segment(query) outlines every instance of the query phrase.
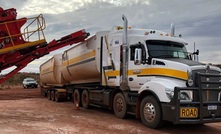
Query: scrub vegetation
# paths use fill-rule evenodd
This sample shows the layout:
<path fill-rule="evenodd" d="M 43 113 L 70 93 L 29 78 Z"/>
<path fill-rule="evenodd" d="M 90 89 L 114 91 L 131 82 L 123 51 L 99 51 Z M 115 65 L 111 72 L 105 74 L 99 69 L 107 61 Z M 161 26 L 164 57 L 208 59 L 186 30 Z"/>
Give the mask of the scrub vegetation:
<path fill-rule="evenodd" d="M 18 85 L 22 85 L 23 80 L 28 77 L 30 77 L 34 79 L 39 83 L 39 73 L 30 73 L 24 72 L 20 72 L 15 75 L 11 77 L 3 83 L 2 82 L 1 87 L 7 86 L 11 85 L 9 86 Z"/>

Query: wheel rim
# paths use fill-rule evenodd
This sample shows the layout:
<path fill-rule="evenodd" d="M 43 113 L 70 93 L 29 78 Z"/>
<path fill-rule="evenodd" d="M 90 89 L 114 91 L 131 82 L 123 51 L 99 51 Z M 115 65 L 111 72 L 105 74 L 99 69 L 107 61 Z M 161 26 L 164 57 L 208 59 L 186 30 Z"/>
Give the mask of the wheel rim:
<path fill-rule="evenodd" d="M 150 103 L 146 103 L 146 105 L 144 107 L 143 111 L 145 119 L 149 122 L 151 122 L 155 119 L 156 115 L 156 111 L 154 105 Z"/>
<path fill-rule="evenodd" d="M 118 112 L 122 112 L 123 110 L 123 100 L 120 98 L 119 97 L 116 101 L 116 105 L 115 108 L 117 111 Z"/>

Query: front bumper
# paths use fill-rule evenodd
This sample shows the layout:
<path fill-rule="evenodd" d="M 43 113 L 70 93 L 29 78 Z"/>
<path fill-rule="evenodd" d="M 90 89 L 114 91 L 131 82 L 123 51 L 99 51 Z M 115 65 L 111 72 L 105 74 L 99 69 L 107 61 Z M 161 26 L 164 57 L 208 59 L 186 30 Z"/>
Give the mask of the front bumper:
<path fill-rule="evenodd" d="M 178 95 L 181 89 L 182 90 L 188 90 L 188 88 L 176 88 L 175 91 L 174 97 L 170 103 L 163 103 L 162 106 L 163 116 L 163 120 L 165 120 L 173 122 L 175 124 L 200 124 L 204 123 L 221 122 L 221 101 L 213 101 L 209 102 L 205 101 L 197 101 L 195 100 L 191 102 L 184 102 L 180 101 Z M 182 108 L 196 108 L 198 112 L 197 113 L 196 117 L 184 117 L 186 118 L 181 117 L 182 112 L 181 109 Z M 209 110 L 208 107 L 210 106 L 214 106 L 217 108 L 214 110 Z"/>
<path fill-rule="evenodd" d="M 210 86 L 215 84 L 221 85 L 220 81 L 216 82 L 212 81 L 205 81 L 203 79 L 199 79 L 198 86 L 198 87 L 191 88 L 193 87 L 185 87 L 183 88 L 179 87 L 175 87 L 174 92 L 174 96 L 170 103 L 163 103 L 162 106 L 163 116 L 163 120 L 171 121 L 175 124 L 201 124 L 206 123 L 221 122 L 221 98 L 220 100 L 221 92 L 221 88 L 218 86 Z M 180 100 L 180 92 L 183 90 L 191 90 L 193 94 L 193 100 L 191 101 L 185 101 L 185 102 Z M 221 79 L 221 75 L 210 75 L 206 74 L 205 77 L 220 77 Z M 187 109 L 188 110 L 186 111 L 190 113 L 183 113 L 183 109 Z M 204 74 L 198 74 L 201 75 L 197 78 L 200 78 L 204 76 Z M 183 114 L 187 116 L 183 117 Z"/>

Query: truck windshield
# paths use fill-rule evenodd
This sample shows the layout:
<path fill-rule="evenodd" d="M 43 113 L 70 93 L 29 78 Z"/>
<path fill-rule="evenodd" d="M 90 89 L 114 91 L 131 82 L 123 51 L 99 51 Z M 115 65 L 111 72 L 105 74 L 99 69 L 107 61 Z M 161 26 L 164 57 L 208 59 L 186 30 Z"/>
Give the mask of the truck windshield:
<path fill-rule="evenodd" d="M 146 42 L 148 50 L 149 56 L 153 58 L 181 58 L 185 59 L 183 58 L 188 58 L 188 54 L 186 49 L 184 45 L 184 44 L 176 42 L 168 41 L 151 40 L 147 40 Z"/>

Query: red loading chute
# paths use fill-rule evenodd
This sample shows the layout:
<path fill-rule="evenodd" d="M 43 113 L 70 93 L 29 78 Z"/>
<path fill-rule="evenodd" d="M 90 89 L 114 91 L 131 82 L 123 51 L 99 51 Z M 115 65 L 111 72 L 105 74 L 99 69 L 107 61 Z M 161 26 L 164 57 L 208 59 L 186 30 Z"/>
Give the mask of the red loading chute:
<path fill-rule="evenodd" d="M 0 78 L 0 84 L 12 76 L 25 67 L 28 63 L 45 55 L 48 54 L 52 51 L 56 50 L 65 46 L 70 45 L 84 41 L 89 35 L 85 30 L 81 30 L 65 36 L 60 38 L 59 40 L 53 40 L 49 43 L 48 44 L 45 40 L 43 31 L 45 27 L 44 24 L 44 19 L 42 15 L 40 15 L 31 22 L 31 24 L 35 21 L 39 22 L 39 17 L 41 20 L 43 22 L 37 25 L 39 26 L 36 31 L 27 32 L 21 33 L 21 27 L 26 23 L 28 19 L 26 18 L 16 19 L 17 13 L 16 14 L 16 9 L 12 8 L 10 9 L 4 10 L 0 6 L 0 71 L 4 70 L 13 66 L 17 67 L 9 73 L 5 75 Z M 39 37 L 38 36 L 38 40 L 33 41 L 29 41 L 30 36 L 36 34 L 34 33 L 42 34 L 43 38 Z M 28 28 L 29 27 L 24 28 L 27 30 Z M 25 39 L 23 38 L 26 37 Z"/>

